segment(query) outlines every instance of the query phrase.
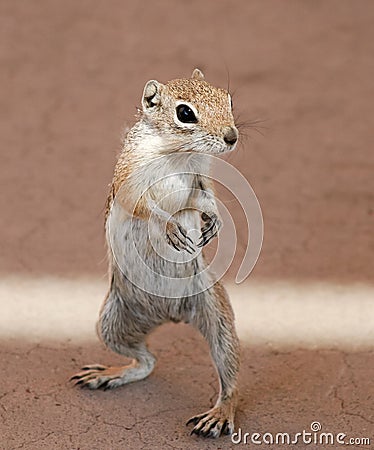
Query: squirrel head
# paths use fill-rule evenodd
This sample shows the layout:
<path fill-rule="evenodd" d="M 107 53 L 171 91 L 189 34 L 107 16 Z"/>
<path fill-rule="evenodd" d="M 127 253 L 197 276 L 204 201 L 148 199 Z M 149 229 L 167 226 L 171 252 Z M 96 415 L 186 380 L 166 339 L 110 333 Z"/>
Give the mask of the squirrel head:
<path fill-rule="evenodd" d="M 232 110 L 232 102 L 230 94 L 225 90 L 213 86 L 204 80 L 204 75 L 199 69 L 195 69 L 190 79 L 176 79 L 163 84 L 155 80 L 148 81 L 143 89 L 141 119 L 150 129 L 150 133 L 161 139 L 162 145 L 166 151 L 194 151 L 204 153 L 218 154 L 234 150 L 238 137 L 238 131 L 235 125 Z"/>

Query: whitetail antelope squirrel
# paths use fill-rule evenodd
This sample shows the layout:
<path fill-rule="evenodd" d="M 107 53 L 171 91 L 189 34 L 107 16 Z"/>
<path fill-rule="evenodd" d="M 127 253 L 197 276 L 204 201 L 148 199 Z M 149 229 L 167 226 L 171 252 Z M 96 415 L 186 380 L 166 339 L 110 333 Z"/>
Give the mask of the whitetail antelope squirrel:
<path fill-rule="evenodd" d="M 114 351 L 133 360 L 132 364 L 119 367 L 96 365 L 87 366 L 71 378 L 79 385 L 93 389 L 102 388 L 113 388 L 145 378 L 152 372 L 157 358 L 148 350 L 145 340 L 148 334 L 158 326 L 169 321 L 190 323 L 200 331 L 207 341 L 219 376 L 220 389 L 218 400 L 213 408 L 188 420 L 193 424 L 192 434 L 213 437 L 233 433 L 237 393 L 237 378 L 239 367 L 239 344 L 234 325 L 234 317 L 227 293 L 221 284 L 213 281 L 200 249 L 216 236 L 221 225 L 211 180 L 199 172 L 205 155 L 219 155 L 234 149 L 238 139 L 238 131 L 234 123 L 230 93 L 206 82 L 201 71 L 195 68 L 190 79 L 176 79 L 163 84 L 153 80 L 146 83 L 137 122 L 127 134 L 122 151 L 116 166 L 107 205 L 105 225 L 109 257 L 110 288 L 101 309 L 98 325 L 98 332 L 105 344 Z M 193 230 L 199 230 L 200 239 L 191 240 Z"/>

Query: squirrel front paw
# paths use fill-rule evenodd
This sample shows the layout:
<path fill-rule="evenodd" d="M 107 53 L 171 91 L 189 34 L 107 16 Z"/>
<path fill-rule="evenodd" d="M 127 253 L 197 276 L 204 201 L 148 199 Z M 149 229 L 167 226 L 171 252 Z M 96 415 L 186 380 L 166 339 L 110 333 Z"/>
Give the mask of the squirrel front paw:
<path fill-rule="evenodd" d="M 166 224 L 166 236 L 168 244 L 178 251 L 183 250 L 187 251 L 188 253 L 192 254 L 195 250 L 193 246 L 193 241 L 187 235 L 187 233 L 183 226 L 173 219 L 174 220 L 169 220 Z"/>
<path fill-rule="evenodd" d="M 202 247 L 209 243 L 218 233 L 222 225 L 222 223 L 217 214 L 213 213 L 204 213 L 200 214 L 202 219 L 205 224 L 201 229 L 202 235 L 201 233 L 200 239 L 197 245 L 198 247 Z"/>

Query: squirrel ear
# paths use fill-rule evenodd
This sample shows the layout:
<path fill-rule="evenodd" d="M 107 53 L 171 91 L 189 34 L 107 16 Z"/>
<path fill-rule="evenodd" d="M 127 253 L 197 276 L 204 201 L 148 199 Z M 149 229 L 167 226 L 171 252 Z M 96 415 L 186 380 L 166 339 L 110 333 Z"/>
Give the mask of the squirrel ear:
<path fill-rule="evenodd" d="M 197 68 L 195 68 L 192 73 L 191 78 L 193 79 L 204 80 L 204 75 L 202 71 Z"/>
<path fill-rule="evenodd" d="M 161 92 L 162 84 L 155 80 L 151 80 L 146 83 L 146 84 L 143 91 L 142 102 L 143 110 L 149 109 L 159 105 L 161 101 Z"/>

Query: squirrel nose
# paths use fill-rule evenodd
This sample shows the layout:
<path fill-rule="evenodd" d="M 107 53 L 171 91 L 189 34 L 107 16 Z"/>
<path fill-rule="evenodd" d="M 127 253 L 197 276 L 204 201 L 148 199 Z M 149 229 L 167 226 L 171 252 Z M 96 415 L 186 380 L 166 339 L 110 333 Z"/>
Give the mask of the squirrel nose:
<path fill-rule="evenodd" d="M 224 136 L 223 138 L 226 144 L 233 145 L 237 142 L 238 138 L 238 130 L 235 128 L 237 127 L 226 127 L 224 130 Z"/>

